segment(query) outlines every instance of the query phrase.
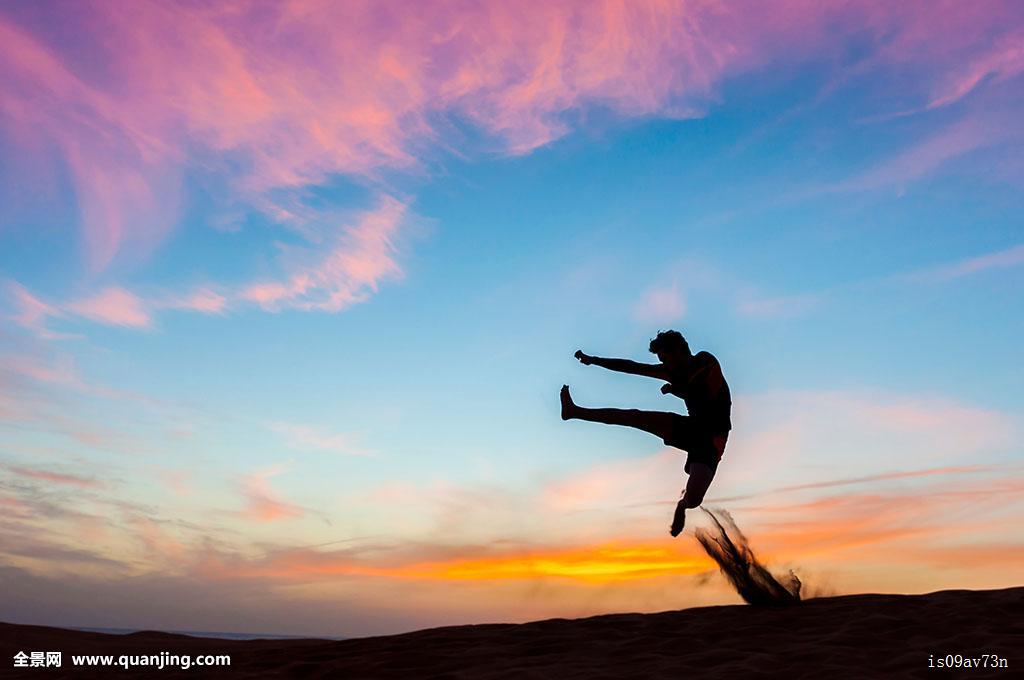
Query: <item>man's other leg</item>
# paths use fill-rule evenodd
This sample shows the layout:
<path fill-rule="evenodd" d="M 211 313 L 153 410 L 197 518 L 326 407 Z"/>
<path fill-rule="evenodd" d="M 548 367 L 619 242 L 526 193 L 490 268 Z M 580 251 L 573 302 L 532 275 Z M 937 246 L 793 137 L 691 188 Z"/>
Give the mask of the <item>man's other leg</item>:
<path fill-rule="evenodd" d="M 696 508 L 702 503 L 705 495 L 714 477 L 714 472 L 711 467 L 703 463 L 691 461 L 690 466 L 690 472 L 686 487 L 683 494 L 682 502 L 684 502 L 686 508 Z"/>
<path fill-rule="evenodd" d="M 715 474 L 711 467 L 706 464 L 690 460 L 689 466 L 689 475 L 683 497 L 678 501 L 670 530 L 670 534 L 675 537 L 681 533 L 685 525 L 685 510 L 698 507 L 702 502 Z"/>

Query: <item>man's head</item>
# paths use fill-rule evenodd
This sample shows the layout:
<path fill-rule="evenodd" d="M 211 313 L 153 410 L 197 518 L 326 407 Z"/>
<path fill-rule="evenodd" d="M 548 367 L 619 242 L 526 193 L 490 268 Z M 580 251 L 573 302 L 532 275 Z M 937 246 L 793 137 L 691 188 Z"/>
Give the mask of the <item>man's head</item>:
<path fill-rule="evenodd" d="M 660 331 L 655 338 L 650 341 L 649 351 L 657 355 L 662 364 L 671 367 L 683 365 L 689 361 L 692 357 L 688 343 L 678 330 Z"/>

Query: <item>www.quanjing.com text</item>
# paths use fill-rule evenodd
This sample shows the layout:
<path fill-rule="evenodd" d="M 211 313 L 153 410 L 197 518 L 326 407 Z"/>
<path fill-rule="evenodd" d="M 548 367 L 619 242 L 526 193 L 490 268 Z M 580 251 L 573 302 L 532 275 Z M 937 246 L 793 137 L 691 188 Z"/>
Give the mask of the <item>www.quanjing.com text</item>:
<path fill-rule="evenodd" d="M 230 655 L 182 655 L 163 652 L 159 654 L 143 655 L 137 654 L 116 656 L 112 655 L 72 655 L 71 659 L 74 666 L 116 666 L 126 669 L 144 667 L 159 670 L 166 668 L 179 668 L 185 670 L 193 667 L 210 666 L 231 666 L 231 660 Z"/>

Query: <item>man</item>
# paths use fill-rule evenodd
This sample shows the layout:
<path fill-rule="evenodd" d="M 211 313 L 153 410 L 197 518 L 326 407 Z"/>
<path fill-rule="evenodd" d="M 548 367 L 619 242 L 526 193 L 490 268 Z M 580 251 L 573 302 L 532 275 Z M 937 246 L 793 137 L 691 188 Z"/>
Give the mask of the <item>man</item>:
<path fill-rule="evenodd" d="M 577 351 L 574 356 L 585 365 L 596 365 L 611 370 L 663 380 L 667 383 L 660 389 L 663 394 L 672 394 L 684 400 L 689 416 L 683 416 L 675 413 L 607 408 L 590 409 L 574 404 L 567 385 L 563 385 L 560 394 L 562 420 L 578 419 L 609 424 L 629 426 L 649 432 L 662 439 L 666 445 L 685 450 L 688 454 L 684 469 L 689 476 L 683 495 L 677 504 L 670 532 L 673 537 L 678 536 L 685 524 L 685 509 L 699 507 L 715 474 L 724 451 L 731 425 L 731 395 L 717 359 L 706 350 L 693 355 L 684 337 L 677 330 L 661 331 L 650 343 L 649 350 L 658 356 L 660 364 L 643 364 L 629 360 L 597 357 Z"/>

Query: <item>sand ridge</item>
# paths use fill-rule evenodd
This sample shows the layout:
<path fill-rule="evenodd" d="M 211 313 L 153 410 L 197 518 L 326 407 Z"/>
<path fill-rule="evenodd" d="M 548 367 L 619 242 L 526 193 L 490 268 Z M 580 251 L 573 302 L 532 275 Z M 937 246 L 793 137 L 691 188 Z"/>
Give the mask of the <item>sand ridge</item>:
<path fill-rule="evenodd" d="M 949 677 L 952 673 L 929 667 L 929 655 L 962 654 L 973 657 L 992 653 L 1008 660 L 1009 668 L 952 672 L 955 677 L 1018 677 L 1024 667 L 1024 587 L 983 591 L 953 590 L 921 595 L 853 595 L 809 600 L 790 607 L 765 608 L 742 605 L 707 607 L 651 614 L 614 614 L 574 620 L 557 619 L 521 624 L 493 624 L 444 627 L 397 635 L 337 641 L 309 640 L 233 641 L 148 632 L 123 636 L 0 623 L 0 677 L 152 677 L 229 677 L 344 678 L 555 679 L 815 677 Z M 160 671 L 68 668 L 70 654 L 136 654 L 140 653 L 232 654 L 231 670 L 167 669 Z M 12 669 L 12 656 L 18 650 L 63 650 L 65 661 L 62 670 Z"/>

